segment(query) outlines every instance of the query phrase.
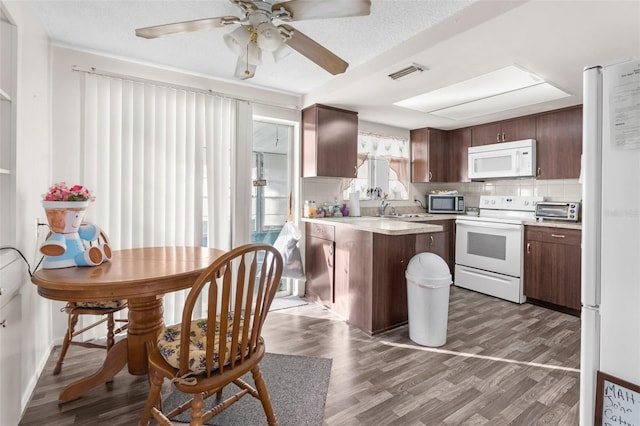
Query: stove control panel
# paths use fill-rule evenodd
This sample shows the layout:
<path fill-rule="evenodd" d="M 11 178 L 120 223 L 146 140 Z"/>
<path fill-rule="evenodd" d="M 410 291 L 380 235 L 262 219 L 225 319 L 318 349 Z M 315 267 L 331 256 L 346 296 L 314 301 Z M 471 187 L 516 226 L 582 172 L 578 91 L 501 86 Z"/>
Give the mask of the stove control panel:
<path fill-rule="evenodd" d="M 483 196 L 480 197 L 480 209 L 501 210 L 528 211 L 535 211 L 537 202 L 545 201 L 543 197 L 508 196 Z"/>

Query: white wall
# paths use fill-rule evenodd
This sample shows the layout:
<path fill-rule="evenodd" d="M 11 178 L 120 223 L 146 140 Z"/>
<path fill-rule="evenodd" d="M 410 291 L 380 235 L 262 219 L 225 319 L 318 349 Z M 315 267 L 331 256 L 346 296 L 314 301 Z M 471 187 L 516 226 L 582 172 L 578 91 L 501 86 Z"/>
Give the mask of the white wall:
<path fill-rule="evenodd" d="M 358 120 L 358 132 L 379 134 L 391 137 L 395 137 L 402 138 L 409 140 L 410 138 L 410 130 L 402 128 L 376 123 L 371 122 L 363 120 Z"/>
<path fill-rule="evenodd" d="M 33 12 L 31 3 L 13 2 L 2 2 L 10 18 L 16 26 L 18 39 L 16 104 L 17 112 L 16 141 L 16 224 L 17 246 L 34 267 L 34 261 L 36 244 L 35 231 L 35 219 L 41 215 L 40 195 L 48 188 L 50 180 L 50 114 L 51 108 L 50 85 L 50 58 L 49 41 L 39 20 Z M 15 385 L 15 391 L 20 392 L 22 399 L 21 410 L 25 407 L 51 349 L 51 303 L 37 294 L 36 289 L 25 270 L 24 279 L 20 288 L 21 298 L 21 316 L 22 354 L 20 366 L 15 366 L 21 370 L 21 382 Z M 0 411 L 4 413 L 16 407 L 3 407 L 0 400 Z"/>

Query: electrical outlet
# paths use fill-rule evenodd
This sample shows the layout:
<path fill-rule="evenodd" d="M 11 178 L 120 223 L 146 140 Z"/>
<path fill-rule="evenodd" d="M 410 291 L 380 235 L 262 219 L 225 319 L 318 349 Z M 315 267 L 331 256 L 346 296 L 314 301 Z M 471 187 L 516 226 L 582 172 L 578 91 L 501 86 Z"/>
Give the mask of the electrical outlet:
<path fill-rule="evenodd" d="M 41 228 L 44 227 L 48 227 L 48 224 L 40 218 L 36 218 L 35 221 L 35 237 L 38 242 L 41 238 L 42 233 Z"/>

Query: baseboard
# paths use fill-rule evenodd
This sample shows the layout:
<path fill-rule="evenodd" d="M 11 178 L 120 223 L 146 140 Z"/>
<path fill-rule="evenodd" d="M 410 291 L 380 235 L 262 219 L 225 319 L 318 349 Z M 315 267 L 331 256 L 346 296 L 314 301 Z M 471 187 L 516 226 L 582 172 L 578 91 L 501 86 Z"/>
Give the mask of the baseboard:
<path fill-rule="evenodd" d="M 45 367 L 49 357 L 54 347 L 54 343 L 51 343 L 48 348 L 48 350 L 44 351 L 44 355 L 37 364 L 37 367 L 34 371 L 27 385 L 24 390 L 21 400 L 21 417 L 23 416 L 37 385 L 37 383 Z"/>

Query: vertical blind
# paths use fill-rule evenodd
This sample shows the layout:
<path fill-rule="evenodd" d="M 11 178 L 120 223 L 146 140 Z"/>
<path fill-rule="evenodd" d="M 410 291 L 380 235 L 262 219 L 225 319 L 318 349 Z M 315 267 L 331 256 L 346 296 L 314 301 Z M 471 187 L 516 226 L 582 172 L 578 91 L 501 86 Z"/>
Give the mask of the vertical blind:
<path fill-rule="evenodd" d="M 239 129 L 251 124 L 251 107 L 248 103 L 211 94 L 150 83 L 85 73 L 82 94 L 82 177 L 84 184 L 96 194 L 96 204 L 91 213 L 92 221 L 105 230 L 114 249 L 160 246 L 202 246 L 205 216 L 208 223 L 206 231 L 208 246 L 225 249 L 238 242 L 231 233 L 244 227 L 233 222 L 245 220 L 232 214 L 241 202 L 232 190 L 237 179 L 246 173 L 234 167 L 236 158 L 243 158 L 246 142 L 238 144 L 236 135 Z M 173 323 L 180 321 L 186 291 L 164 295 L 164 322 Z"/>

